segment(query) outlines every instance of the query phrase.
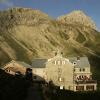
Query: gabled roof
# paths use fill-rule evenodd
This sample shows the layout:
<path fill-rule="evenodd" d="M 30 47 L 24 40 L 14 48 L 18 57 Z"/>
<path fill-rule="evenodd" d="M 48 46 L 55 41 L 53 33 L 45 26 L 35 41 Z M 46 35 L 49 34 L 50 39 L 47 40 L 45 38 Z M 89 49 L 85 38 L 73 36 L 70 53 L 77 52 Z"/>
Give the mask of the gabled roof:
<path fill-rule="evenodd" d="M 45 65 L 47 61 L 47 59 L 43 59 L 39 58 L 41 59 L 34 59 L 32 62 L 32 68 L 45 68 L 46 66 Z"/>
<path fill-rule="evenodd" d="M 13 60 L 11 61 L 5 65 L 2 69 L 10 73 L 12 71 L 13 72 L 19 71 L 23 74 L 25 74 L 26 70 L 26 68 L 30 68 L 32 67 L 28 64 L 24 62 L 19 61 L 15 61 Z M 9 71 L 10 69 L 10 72 Z"/>
<path fill-rule="evenodd" d="M 86 67 L 90 67 L 89 61 L 87 57 L 80 57 L 79 61 L 78 59 L 77 61 L 77 57 L 72 57 L 68 58 L 71 63 L 72 63 L 76 66 L 75 67 L 83 68 Z M 74 64 L 74 63 L 75 63 L 76 64 Z"/>
<path fill-rule="evenodd" d="M 65 58 L 61 57 L 61 59 L 65 59 L 70 61 L 68 62 L 72 62 L 71 63 L 75 65 L 73 66 L 81 68 L 87 67 L 90 67 L 90 65 L 87 57 L 80 57 L 80 60 L 77 60 L 77 57 L 73 57 Z M 46 62 L 50 61 L 48 60 L 56 59 L 57 56 L 53 57 L 55 58 L 47 59 L 41 59 L 43 58 L 34 59 L 32 62 L 32 68 L 45 68 L 46 66 Z M 58 58 L 60 57 L 59 55 Z M 75 63 L 76 64 L 74 64 L 74 63 Z"/>
<path fill-rule="evenodd" d="M 30 65 L 26 63 L 25 62 L 12 60 L 13 61 L 11 61 L 6 64 L 5 64 L 3 68 L 9 64 L 13 63 L 14 65 L 14 63 L 24 66 L 22 67 L 31 68 L 31 65 Z"/>
<path fill-rule="evenodd" d="M 27 68 L 31 68 L 32 66 L 24 62 L 19 61 L 15 61 L 19 64 L 22 65 Z"/>

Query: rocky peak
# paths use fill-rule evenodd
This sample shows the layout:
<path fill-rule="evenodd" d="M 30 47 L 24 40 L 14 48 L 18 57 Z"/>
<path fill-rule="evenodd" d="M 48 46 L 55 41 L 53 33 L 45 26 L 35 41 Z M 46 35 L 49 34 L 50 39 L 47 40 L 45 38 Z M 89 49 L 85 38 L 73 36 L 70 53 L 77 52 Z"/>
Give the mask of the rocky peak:
<path fill-rule="evenodd" d="M 73 24 L 82 25 L 90 27 L 94 29 L 96 29 L 96 26 L 92 19 L 83 12 L 84 11 L 78 10 L 76 10 L 66 15 L 58 17 L 58 21 L 63 22 L 61 23 Z"/>
<path fill-rule="evenodd" d="M 44 13 L 39 10 L 34 10 L 30 8 L 17 8 L 19 7 L 15 8 L 8 9 L 4 11 L 0 11 L 0 21 L 1 19 L 0 25 L 7 26 L 7 27 L 13 25 L 11 26 L 20 25 L 39 25 L 44 23 L 48 23 L 48 22 L 50 18 L 47 14 Z M 1 23 L 6 23 L 4 24 Z"/>
<path fill-rule="evenodd" d="M 86 16 L 86 15 L 83 11 L 79 10 L 74 10 L 76 11 L 73 11 L 67 15 L 71 15 L 82 16 Z"/>
<path fill-rule="evenodd" d="M 19 14 L 20 12 L 20 14 L 24 13 L 28 14 L 27 13 L 30 13 L 31 16 L 31 14 L 34 15 L 32 14 L 41 15 L 45 17 L 48 17 L 48 15 L 39 10 L 35 9 L 34 10 L 30 8 L 26 8 L 16 7 L 17 8 L 12 8 L 7 10 L 8 13 L 8 11 L 14 14 Z M 28 15 L 28 16 L 29 16 L 30 15 Z"/>

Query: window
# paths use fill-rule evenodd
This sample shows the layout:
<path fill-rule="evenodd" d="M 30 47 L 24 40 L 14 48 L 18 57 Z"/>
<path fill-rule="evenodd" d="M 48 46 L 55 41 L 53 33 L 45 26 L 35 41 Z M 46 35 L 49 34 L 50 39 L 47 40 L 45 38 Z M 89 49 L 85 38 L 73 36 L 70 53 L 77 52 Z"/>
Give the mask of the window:
<path fill-rule="evenodd" d="M 59 60 L 51 62 L 56 65 L 61 65 L 63 63 Z"/>
<path fill-rule="evenodd" d="M 82 71 L 81 67 L 80 69 L 80 73 Z"/>
<path fill-rule="evenodd" d="M 84 91 L 84 86 L 76 86 L 76 90 L 80 91 Z"/>
<path fill-rule="evenodd" d="M 83 71 L 84 73 L 85 69 L 86 68 L 80 68 L 80 72 Z"/>
<path fill-rule="evenodd" d="M 74 62 L 72 63 L 75 65 L 78 63 Z"/>
<path fill-rule="evenodd" d="M 74 73 L 76 71 L 74 67 Z"/>
<path fill-rule="evenodd" d="M 60 83 L 62 80 L 62 78 L 59 78 Z"/>
<path fill-rule="evenodd" d="M 57 61 L 55 61 L 54 63 L 56 66 L 57 62 Z"/>
<path fill-rule="evenodd" d="M 60 82 L 64 82 L 64 78 L 60 77 L 58 77 L 58 81 Z"/>
<path fill-rule="evenodd" d="M 83 71 L 85 71 L 85 68 L 83 68 Z"/>
<path fill-rule="evenodd" d="M 94 85 L 87 85 L 86 88 L 86 90 L 94 90 Z"/>
<path fill-rule="evenodd" d="M 58 63 L 59 66 L 61 64 L 59 60 Z"/>
<path fill-rule="evenodd" d="M 63 90 L 64 88 L 64 86 L 62 84 L 60 87 L 60 90 Z"/>
<path fill-rule="evenodd" d="M 57 65 L 65 65 L 66 63 L 66 61 L 62 60 L 56 60 L 51 62 L 54 64 Z"/>
<path fill-rule="evenodd" d="M 86 68 L 80 68 L 80 72 L 83 71 L 84 73 L 85 69 Z"/>

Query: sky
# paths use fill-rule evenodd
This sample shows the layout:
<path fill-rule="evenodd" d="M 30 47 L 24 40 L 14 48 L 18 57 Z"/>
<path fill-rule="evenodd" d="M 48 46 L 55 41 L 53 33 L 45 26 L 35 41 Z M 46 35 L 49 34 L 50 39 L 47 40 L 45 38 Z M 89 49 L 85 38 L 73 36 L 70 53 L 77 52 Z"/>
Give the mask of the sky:
<path fill-rule="evenodd" d="M 50 16 L 56 18 L 59 16 L 70 13 L 71 11 L 76 10 L 81 10 L 86 14 L 91 17 L 96 24 L 99 31 L 100 29 L 100 0 L 0 0 L 0 10 L 3 10 L 8 8 L 17 7 L 23 7 L 27 8 L 38 9 L 46 13 Z"/>

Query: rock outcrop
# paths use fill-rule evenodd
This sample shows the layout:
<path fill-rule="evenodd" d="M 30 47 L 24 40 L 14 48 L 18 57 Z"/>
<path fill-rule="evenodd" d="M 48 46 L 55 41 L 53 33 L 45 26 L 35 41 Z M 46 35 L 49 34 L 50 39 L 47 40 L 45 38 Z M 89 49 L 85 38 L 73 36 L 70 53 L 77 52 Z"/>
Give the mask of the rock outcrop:
<path fill-rule="evenodd" d="M 45 23 L 48 23 L 49 16 L 46 14 L 38 10 L 33 10 L 29 8 L 13 8 L 5 11 L 1 12 L 0 13 L 0 27 L 4 27 L 2 26 L 6 25 L 4 26 L 9 28 L 13 26 L 20 25 L 29 25 L 27 26 L 37 25 Z"/>
<path fill-rule="evenodd" d="M 66 15 L 58 17 L 58 21 L 59 21 L 63 23 L 70 24 L 74 24 L 79 25 L 77 24 L 82 25 L 95 29 L 96 29 L 96 26 L 92 19 L 88 16 L 82 11 L 78 10 L 74 11 Z"/>

